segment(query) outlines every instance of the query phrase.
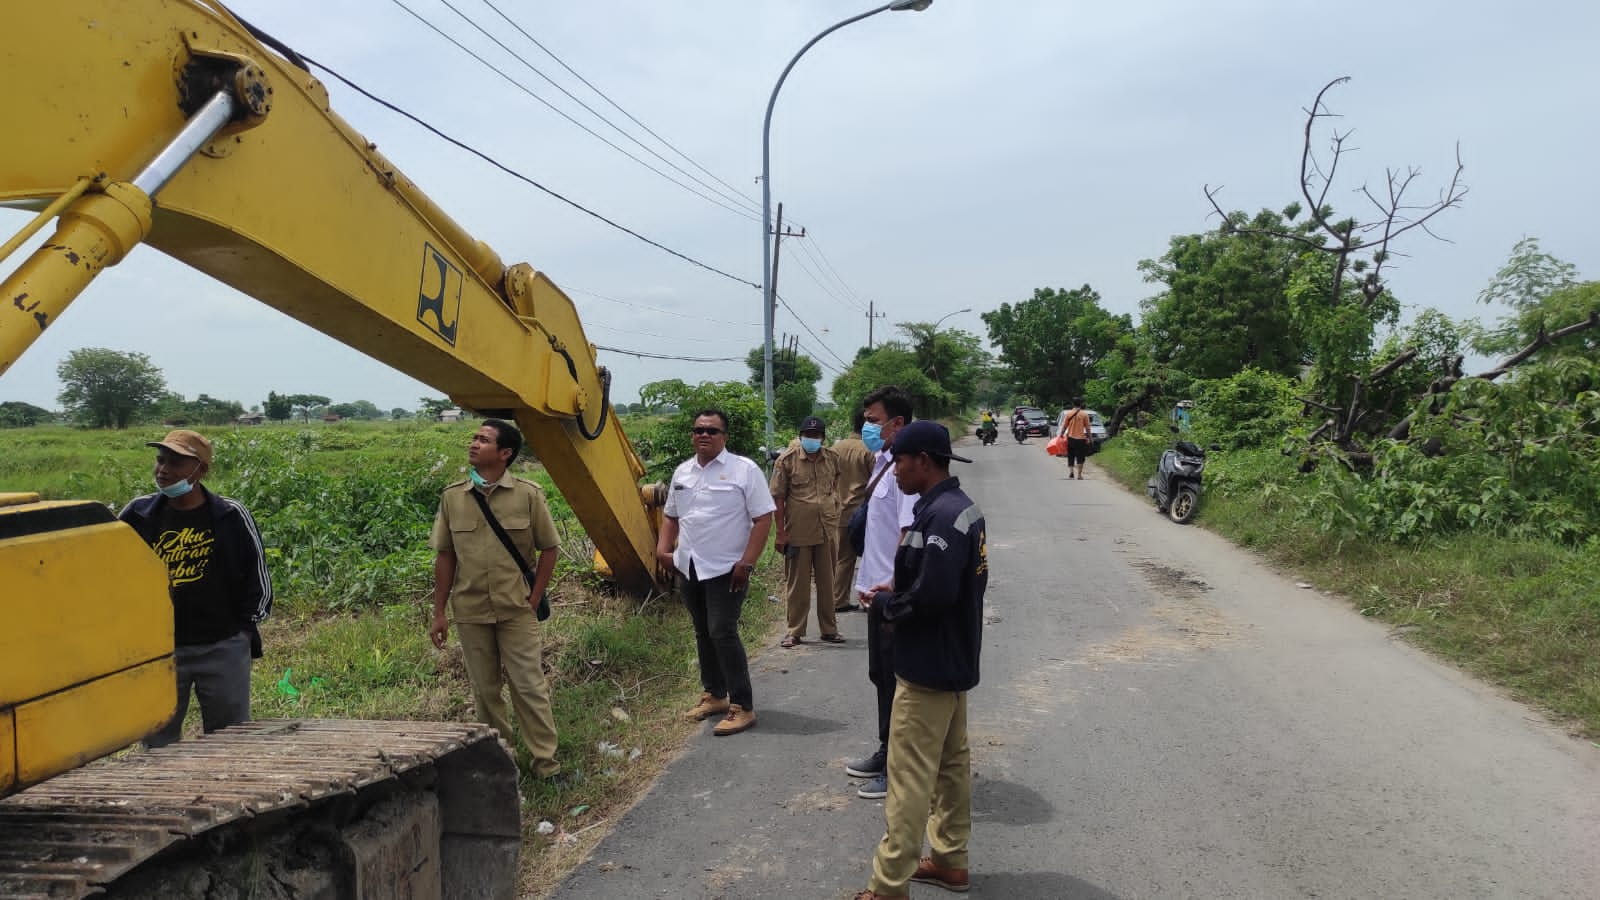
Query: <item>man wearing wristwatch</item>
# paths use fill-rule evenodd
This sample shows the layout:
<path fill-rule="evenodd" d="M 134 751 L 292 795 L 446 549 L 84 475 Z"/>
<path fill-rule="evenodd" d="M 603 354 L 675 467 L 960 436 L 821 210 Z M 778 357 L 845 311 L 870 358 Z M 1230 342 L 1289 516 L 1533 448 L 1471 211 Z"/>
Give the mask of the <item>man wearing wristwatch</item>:
<path fill-rule="evenodd" d="M 775 504 L 760 468 L 751 460 L 727 451 L 728 416 L 718 408 L 698 411 L 692 425 L 694 456 L 678 466 L 672 477 L 655 554 L 661 567 L 681 573 L 680 589 L 694 626 L 703 693 L 699 703 L 686 714 L 696 721 L 722 715 L 712 734 L 719 736 L 738 734 L 756 723 L 746 652 L 738 632 L 739 618 L 751 574 L 769 536 Z"/>

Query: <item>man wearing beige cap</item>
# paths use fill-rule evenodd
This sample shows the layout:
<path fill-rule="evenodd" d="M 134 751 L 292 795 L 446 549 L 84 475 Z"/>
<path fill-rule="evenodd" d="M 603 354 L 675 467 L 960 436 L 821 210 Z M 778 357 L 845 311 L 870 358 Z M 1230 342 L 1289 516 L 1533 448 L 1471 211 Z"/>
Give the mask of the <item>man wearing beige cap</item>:
<path fill-rule="evenodd" d="M 250 720 L 250 674 L 252 659 L 262 656 L 257 624 L 270 614 L 273 595 L 259 532 L 249 512 L 237 501 L 215 494 L 201 485 L 214 455 L 210 441 L 194 431 L 180 429 L 146 445 L 156 449 L 154 476 L 157 492 L 136 498 L 118 516 L 133 527 L 167 565 L 174 612 L 177 704 L 173 718 L 144 741 L 147 747 L 164 746 L 180 739 L 191 689 L 199 696 L 204 731 L 208 732 Z"/>

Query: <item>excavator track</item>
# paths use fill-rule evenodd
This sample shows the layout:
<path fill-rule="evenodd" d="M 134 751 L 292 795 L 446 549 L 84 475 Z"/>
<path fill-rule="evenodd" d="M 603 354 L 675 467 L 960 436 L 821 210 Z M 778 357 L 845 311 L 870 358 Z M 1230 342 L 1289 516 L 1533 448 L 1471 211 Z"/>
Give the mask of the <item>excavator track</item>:
<path fill-rule="evenodd" d="M 74 770 L 0 801 L 0 898 L 176 898 L 221 896 L 363 898 L 514 897 L 520 833 L 516 766 L 495 731 L 479 724 L 332 720 L 271 720 L 248 723 L 156 750 L 137 752 Z M 236 892 L 212 892 L 225 883 Z"/>

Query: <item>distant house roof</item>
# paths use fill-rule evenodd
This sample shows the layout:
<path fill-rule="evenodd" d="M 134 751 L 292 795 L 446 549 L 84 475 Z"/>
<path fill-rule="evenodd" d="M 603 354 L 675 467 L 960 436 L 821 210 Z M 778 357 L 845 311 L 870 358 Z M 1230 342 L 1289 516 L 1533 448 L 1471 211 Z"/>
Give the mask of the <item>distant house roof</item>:
<path fill-rule="evenodd" d="M 438 420 L 442 422 L 454 422 L 459 421 L 463 418 L 464 412 L 459 408 L 448 408 L 440 411 L 438 415 Z"/>
<path fill-rule="evenodd" d="M 257 425 L 262 424 L 266 418 L 264 414 L 258 413 L 248 413 L 239 415 L 235 421 L 240 424 Z"/>

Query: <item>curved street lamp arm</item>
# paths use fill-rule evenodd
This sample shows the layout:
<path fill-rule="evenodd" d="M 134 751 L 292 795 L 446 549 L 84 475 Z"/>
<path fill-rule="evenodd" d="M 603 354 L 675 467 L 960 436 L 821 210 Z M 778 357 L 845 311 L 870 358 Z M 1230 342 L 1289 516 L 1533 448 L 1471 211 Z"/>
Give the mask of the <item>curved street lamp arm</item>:
<path fill-rule="evenodd" d="M 763 383 L 765 414 L 765 435 L 769 453 L 775 432 L 773 382 L 773 294 L 771 276 L 772 229 L 770 179 L 770 124 L 777 96 L 789 73 L 804 54 L 820 40 L 840 28 L 877 14 L 906 4 L 901 0 L 897 0 L 840 21 L 816 35 L 797 52 L 784 68 L 771 93 L 765 112 L 762 143 L 763 245 L 763 267 L 762 271 L 764 334 L 763 347 Z"/>

